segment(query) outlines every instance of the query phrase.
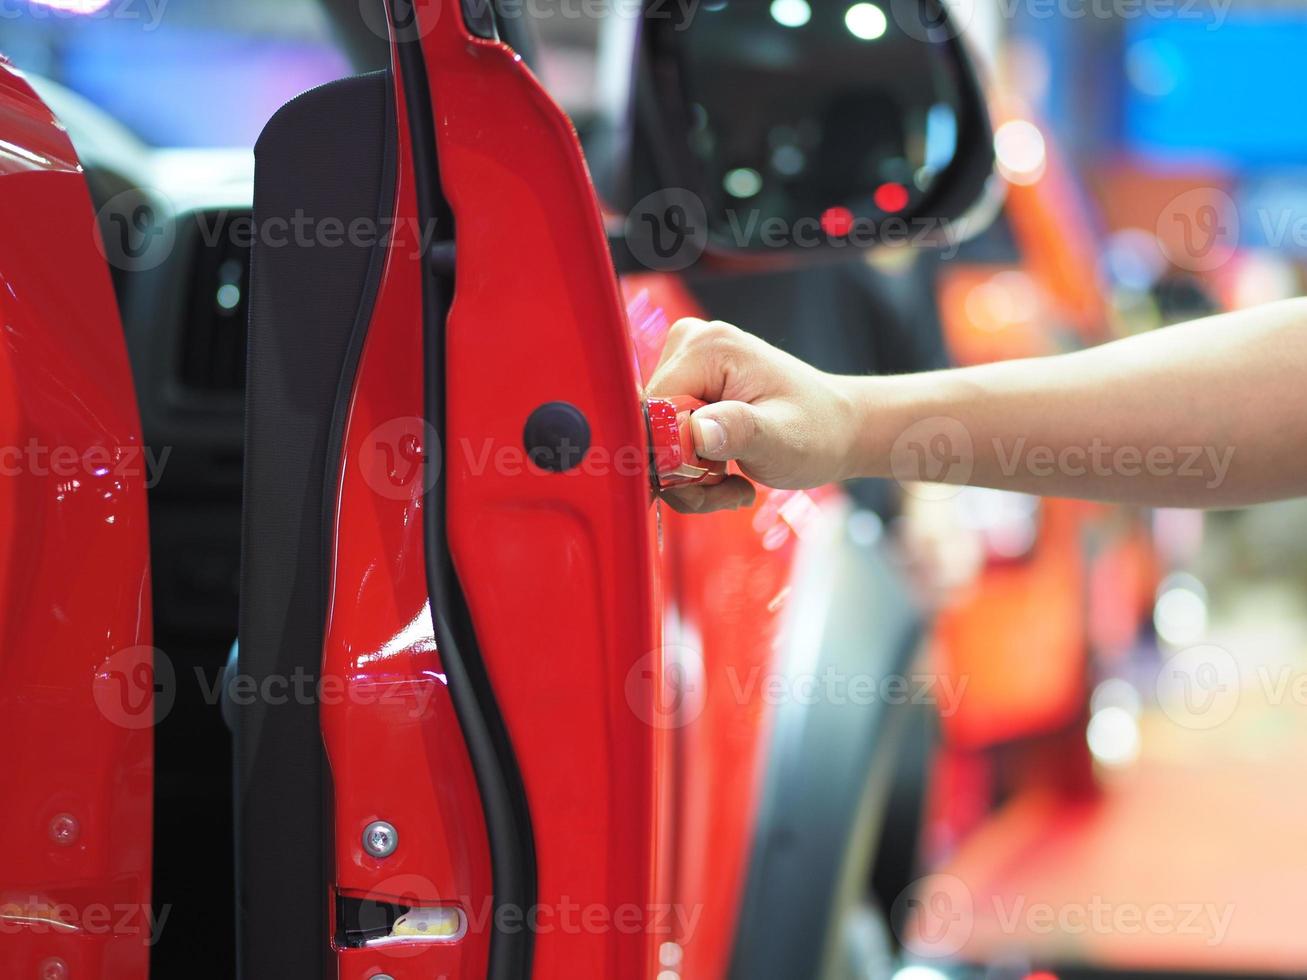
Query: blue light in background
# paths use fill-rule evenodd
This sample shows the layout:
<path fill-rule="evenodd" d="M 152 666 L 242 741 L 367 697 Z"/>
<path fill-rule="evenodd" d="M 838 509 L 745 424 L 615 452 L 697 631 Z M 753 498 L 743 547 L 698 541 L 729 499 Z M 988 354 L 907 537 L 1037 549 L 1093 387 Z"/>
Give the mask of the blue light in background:
<path fill-rule="evenodd" d="M 1180 18 L 1133 21 L 1126 31 L 1126 66 L 1129 82 L 1125 90 L 1124 134 L 1127 148 L 1161 162 L 1195 163 L 1198 159 L 1234 167 L 1281 167 L 1307 164 L 1307 106 L 1302 75 L 1307 47 L 1307 18 L 1302 13 L 1249 13 L 1231 16 L 1222 23 Z"/>

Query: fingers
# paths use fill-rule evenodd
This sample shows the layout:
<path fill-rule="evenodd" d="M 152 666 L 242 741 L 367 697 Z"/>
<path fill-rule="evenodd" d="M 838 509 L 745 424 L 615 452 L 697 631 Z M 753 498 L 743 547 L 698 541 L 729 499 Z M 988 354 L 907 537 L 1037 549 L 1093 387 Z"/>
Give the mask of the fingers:
<path fill-rule="evenodd" d="M 732 475 L 721 483 L 713 486 L 696 485 L 663 491 L 660 497 L 675 511 L 686 514 L 702 514 L 722 510 L 731 510 L 749 506 L 754 502 L 756 492 L 752 483 L 740 476 Z"/>
<path fill-rule="evenodd" d="M 766 427 L 762 413 L 755 407 L 743 402 L 723 401 L 702 408 L 691 415 L 691 424 L 696 452 L 703 458 L 713 460 L 747 460 L 752 456 L 765 451 Z"/>
<path fill-rule="evenodd" d="M 695 318 L 681 318 L 672 326 L 658 365 L 650 379 L 647 390 L 650 395 L 685 395 L 711 402 L 721 399 L 727 382 L 726 368 L 729 361 L 725 355 L 737 345 L 742 333 L 738 328 L 719 321 L 706 321 Z"/>

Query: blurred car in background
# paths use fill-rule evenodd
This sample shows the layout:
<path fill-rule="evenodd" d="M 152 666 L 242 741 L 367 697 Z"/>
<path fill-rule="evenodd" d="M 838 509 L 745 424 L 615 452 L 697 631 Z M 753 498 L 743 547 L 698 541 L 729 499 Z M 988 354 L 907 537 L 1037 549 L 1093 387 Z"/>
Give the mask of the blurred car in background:
<path fill-rule="evenodd" d="M 1054 790 L 1073 796 L 1094 793 L 1091 750 L 1085 736 L 1095 678 L 1111 669 L 1151 629 L 1152 601 L 1160 573 L 1147 511 L 979 488 L 936 488 L 934 494 L 952 503 L 959 525 L 979 537 L 984 558 L 978 577 L 937 614 L 931 639 L 939 665 L 970 684 L 957 712 L 942 720 L 944 745 L 928 838 L 934 859 L 946 857 L 1002 801 L 1024 790 Z M 1103 342 L 1115 336 L 1117 319 L 1101 271 L 1098 239 L 1087 210 L 1050 135 L 1013 99 L 995 114 L 998 171 L 1007 185 L 1003 205 L 993 223 L 939 268 L 940 310 L 951 356 L 960 365 L 1046 355 Z"/>

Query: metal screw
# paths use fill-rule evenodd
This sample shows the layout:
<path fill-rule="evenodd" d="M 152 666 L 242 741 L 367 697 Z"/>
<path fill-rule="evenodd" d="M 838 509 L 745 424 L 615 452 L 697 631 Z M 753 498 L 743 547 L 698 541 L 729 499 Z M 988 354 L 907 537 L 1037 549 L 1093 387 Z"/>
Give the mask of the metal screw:
<path fill-rule="evenodd" d="M 390 823 L 378 820 L 371 823 L 365 828 L 362 841 L 364 849 L 371 855 L 378 858 L 384 858 L 389 856 L 395 851 L 398 841 L 398 835 L 396 830 Z M 371 980 L 379 980 L 376 976 Z"/>
<path fill-rule="evenodd" d="M 49 827 L 49 836 L 54 843 L 63 846 L 68 846 L 76 842 L 79 836 L 80 828 L 77 819 L 69 813 L 60 813 L 51 820 Z"/>
<path fill-rule="evenodd" d="M 395 980 L 392 976 L 388 974 L 379 973 L 371 976 L 368 980 Z"/>
<path fill-rule="evenodd" d="M 66 980 L 69 974 L 66 962 L 58 957 L 50 957 L 41 962 L 39 969 L 40 980 Z"/>

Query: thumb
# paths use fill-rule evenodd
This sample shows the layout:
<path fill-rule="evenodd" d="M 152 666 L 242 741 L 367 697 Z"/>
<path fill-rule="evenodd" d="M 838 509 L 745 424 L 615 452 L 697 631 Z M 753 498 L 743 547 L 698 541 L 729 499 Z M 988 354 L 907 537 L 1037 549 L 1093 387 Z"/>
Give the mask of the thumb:
<path fill-rule="evenodd" d="M 727 460 L 748 459 L 763 451 L 766 434 L 763 417 L 753 405 L 738 401 L 725 401 L 709 405 L 691 414 L 691 423 L 696 452 L 703 458 L 713 460 Z"/>

